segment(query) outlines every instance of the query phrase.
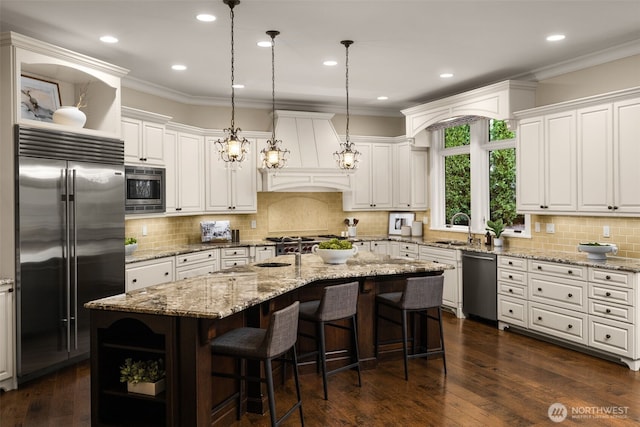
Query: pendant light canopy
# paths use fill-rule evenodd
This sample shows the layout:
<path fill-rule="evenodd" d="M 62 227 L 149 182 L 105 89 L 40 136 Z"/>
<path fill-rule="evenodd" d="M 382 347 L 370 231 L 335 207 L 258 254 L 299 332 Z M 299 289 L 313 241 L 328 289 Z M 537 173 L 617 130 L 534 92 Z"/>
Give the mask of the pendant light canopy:
<path fill-rule="evenodd" d="M 231 126 L 224 130 L 226 135 L 224 140 L 220 139 L 215 142 L 218 147 L 219 156 L 223 161 L 231 163 L 242 162 L 245 158 L 248 151 L 249 141 L 243 137 L 237 136 L 241 129 L 235 127 L 235 99 L 234 76 L 234 7 L 240 3 L 240 0 L 224 0 L 222 1 L 230 7 L 231 27 Z"/>
<path fill-rule="evenodd" d="M 267 146 L 261 150 L 262 158 L 264 167 L 270 169 L 276 169 L 284 167 L 286 162 L 286 155 L 290 152 L 287 148 L 283 150 L 279 147 L 282 141 L 276 139 L 275 130 L 275 37 L 281 33 L 275 30 L 271 30 L 266 32 L 271 38 L 272 68 L 272 134 L 271 139 L 267 141 Z"/>
<path fill-rule="evenodd" d="M 339 42 L 345 46 L 346 54 L 346 61 L 345 65 L 346 71 L 346 129 L 345 142 L 340 144 L 340 151 L 335 151 L 334 156 L 339 167 L 346 170 L 355 169 L 359 160 L 360 153 L 356 150 L 354 144 L 350 142 L 349 127 L 349 122 L 350 118 L 349 109 L 349 46 L 354 42 L 350 40 L 344 40 Z"/>

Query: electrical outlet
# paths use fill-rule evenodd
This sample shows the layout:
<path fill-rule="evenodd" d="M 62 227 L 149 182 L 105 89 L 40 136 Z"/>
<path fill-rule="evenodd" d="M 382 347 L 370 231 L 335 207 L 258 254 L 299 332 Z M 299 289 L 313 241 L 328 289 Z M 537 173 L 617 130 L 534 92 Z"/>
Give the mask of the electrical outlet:
<path fill-rule="evenodd" d="M 429 223 L 429 217 L 427 216 L 423 216 L 423 224 L 426 225 Z"/>
<path fill-rule="evenodd" d="M 535 232 L 540 232 L 541 228 L 541 226 L 540 222 L 535 222 L 534 228 Z"/>
<path fill-rule="evenodd" d="M 549 234 L 555 233 L 555 225 L 552 223 L 547 223 L 546 226 L 546 233 L 551 233 Z"/>
<path fill-rule="evenodd" d="M 604 225 L 606 226 L 603 226 L 603 237 L 607 238 L 610 237 L 610 227 L 608 225 Z"/>
<path fill-rule="evenodd" d="M 144 225 L 142 225 L 142 236 L 147 236 L 148 232 L 146 224 Z"/>
<path fill-rule="evenodd" d="M 257 226 L 256 220 L 252 220 L 250 225 L 252 229 L 255 229 Z"/>

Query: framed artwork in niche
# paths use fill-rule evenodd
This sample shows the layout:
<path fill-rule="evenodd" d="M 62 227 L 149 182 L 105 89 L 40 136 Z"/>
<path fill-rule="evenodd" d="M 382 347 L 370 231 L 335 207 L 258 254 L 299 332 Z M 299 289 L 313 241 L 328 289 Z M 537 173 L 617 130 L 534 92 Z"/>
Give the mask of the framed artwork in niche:
<path fill-rule="evenodd" d="M 33 77 L 21 75 L 21 118 L 48 122 L 52 122 L 53 112 L 60 108 L 61 102 L 59 88 L 57 83 L 44 80 Z"/>

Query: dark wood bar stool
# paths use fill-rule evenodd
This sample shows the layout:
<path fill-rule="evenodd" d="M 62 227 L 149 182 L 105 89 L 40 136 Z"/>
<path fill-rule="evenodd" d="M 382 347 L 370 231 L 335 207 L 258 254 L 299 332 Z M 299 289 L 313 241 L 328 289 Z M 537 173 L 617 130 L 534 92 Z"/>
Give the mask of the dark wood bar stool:
<path fill-rule="evenodd" d="M 231 398 L 238 397 L 237 418 L 240 419 L 243 394 L 242 380 L 261 382 L 266 382 L 270 415 L 272 426 L 277 426 L 291 415 L 298 409 L 302 426 L 304 424 L 295 345 L 297 338 L 297 332 L 299 309 L 300 303 L 297 301 L 286 308 L 276 311 L 272 315 L 267 329 L 244 327 L 233 330 L 213 339 L 211 343 L 212 354 L 232 357 L 237 359 L 239 367 L 239 375 L 216 372 L 212 372 L 213 376 L 238 379 L 238 392 Z M 297 396 L 297 401 L 281 418 L 277 419 L 275 406 L 272 361 L 277 359 L 292 364 Z M 264 374 L 265 378 L 244 376 L 244 360 L 255 360 L 264 362 Z M 290 360 L 286 356 L 287 352 L 291 354 Z"/>
<path fill-rule="evenodd" d="M 358 375 L 358 386 L 361 386 L 361 377 L 359 357 L 356 319 L 359 285 L 358 281 L 343 284 L 324 287 L 322 299 L 300 303 L 300 321 L 314 322 L 317 330 L 315 335 L 300 333 L 301 336 L 314 339 L 316 343 L 316 351 L 306 353 L 299 358 L 315 355 L 322 372 L 324 393 L 324 399 L 328 400 L 327 376 L 346 370 L 356 368 Z M 325 337 L 325 325 L 350 331 L 351 341 L 350 363 L 327 372 L 327 365 Z M 351 326 L 349 327 L 334 323 L 332 323 L 344 319 L 350 319 Z"/>
<path fill-rule="evenodd" d="M 444 340 L 441 314 L 441 310 L 444 275 L 407 278 L 402 292 L 385 293 L 377 295 L 375 307 L 376 315 L 376 338 L 375 353 L 378 358 L 379 345 L 399 342 L 403 343 L 405 379 L 408 380 L 408 358 L 427 357 L 433 355 L 442 355 L 445 375 L 447 374 Z M 416 315 L 423 317 L 427 320 L 432 319 L 438 322 L 440 334 L 440 348 L 428 350 L 428 328 L 426 320 L 423 326 L 424 332 L 424 351 L 418 352 L 416 348 Z M 380 319 L 402 326 L 402 340 L 379 341 L 379 323 Z M 401 321 L 381 314 L 380 305 L 400 312 Z M 407 314 L 411 319 L 412 329 L 411 333 L 412 353 L 408 351 Z M 437 312 L 436 316 L 429 314 L 429 309 L 433 309 Z"/>

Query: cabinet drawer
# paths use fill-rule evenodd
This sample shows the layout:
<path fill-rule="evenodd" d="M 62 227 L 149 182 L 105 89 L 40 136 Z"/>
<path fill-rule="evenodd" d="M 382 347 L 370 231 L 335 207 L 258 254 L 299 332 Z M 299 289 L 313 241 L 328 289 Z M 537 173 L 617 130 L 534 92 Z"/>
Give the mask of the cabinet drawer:
<path fill-rule="evenodd" d="M 567 340 L 584 344 L 588 343 L 587 330 L 587 325 L 588 315 L 554 307 L 544 306 L 531 302 L 529 304 L 529 328 L 533 330 L 541 332 Z"/>
<path fill-rule="evenodd" d="M 498 320 L 524 327 L 527 327 L 527 301 L 507 297 L 500 295 L 498 297 Z"/>
<path fill-rule="evenodd" d="M 457 259 L 457 250 L 453 249 L 449 249 L 439 248 L 427 246 L 420 246 L 419 251 L 420 259 L 430 261 L 434 259 L 446 259 L 455 262 Z"/>
<path fill-rule="evenodd" d="M 176 256 L 176 263 L 177 267 L 195 264 L 205 261 L 210 261 L 215 262 L 218 258 L 218 250 L 208 250 L 210 251 L 205 251 L 189 253 Z"/>
<path fill-rule="evenodd" d="M 525 271 L 527 268 L 527 263 L 526 259 L 506 256 L 498 256 L 498 267 L 503 267 L 514 270 L 518 270 Z"/>
<path fill-rule="evenodd" d="M 529 260 L 529 271 L 555 275 L 555 276 L 582 279 L 586 279 L 587 275 L 586 272 L 586 267 L 566 264 L 554 263 L 533 260 Z"/>
<path fill-rule="evenodd" d="M 419 251 L 418 245 L 414 243 L 408 243 L 400 242 L 400 252 L 401 254 L 405 253 L 410 254 L 417 258 Z"/>
<path fill-rule="evenodd" d="M 501 294 L 516 297 L 525 298 L 526 300 L 527 296 L 526 287 L 511 283 L 498 281 L 498 292 Z"/>
<path fill-rule="evenodd" d="M 498 280 L 505 281 L 518 284 L 525 285 L 527 284 L 527 273 L 519 271 L 512 270 L 508 270 L 503 268 L 498 268 Z"/>
<path fill-rule="evenodd" d="M 575 280 L 559 278 L 544 275 L 530 274 L 529 279 L 528 293 L 530 300 L 546 303 L 557 306 L 586 312 L 587 298 L 586 282 Z"/>
<path fill-rule="evenodd" d="M 618 271 L 604 270 L 593 268 L 589 268 L 589 281 L 591 282 L 609 285 L 612 286 L 633 287 L 633 273 L 620 272 Z"/>
<path fill-rule="evenodd" d="M 157 260 L 147 261 L 127 265 L 125 273 L 126 278 L 125 291 L 127 292 L 143 288 L 149 286 L 165 283 L 174 281 L 175 267 L 174 257 L 170 257 Z"/>
<path fill-rule="evenodd" d="M 357 246 L 359 251 L 370 251 L 371 247 L 371 243 L 367 241 L 359 241 L 355 242 L 351 242 L 353 246 Z"/>
<path fill-rule="evenodd" d="M 599 299 L 605 301 L 613 302 L 621 304 L 633 305 L 633 296 L 634 290 L 629 288 L 619 288 L 602 286 L 591 283 L 589 285 L 589 298 Z"/>
<path fill-rule="evenodd" d="M 237 266 L 241 266 L 248 265 L 250 261 L 246 258 L 230 258 L 228 259 L 222 259 L 221 262 L 221 269 L 225 269 Z"/>
<path fill-rule="evenodd" d="M 634 322 L 634 309 L 630 306 L 618 305 L 591 299 L 589 301 L 589 314 L 604 317 L 609 319 L 632 323 Z"/>
<path fill-rule="evenodd" d="M 603 350 L 612 353 L 634 359 L 636 358 L 634 342 L 634 325 L 623 323 L 612 320 L 599 318 L 600 317 L 590 316 L 589 321 L 589 346 Z"/>
<path fill-rule="evenodd" d="M 224 258 L 243 257 L 249 257 L 250 253 L 249 252 L 249 247 L 233 247 L 231 248 L 222 248 L 221 251 L 221 256 L 224 260 Z"/>
<path fill-rule="evenodd" d="M 215 272 L 214 264 L 207 262 L 199 264 L 193 265 L 186 267 L 180 267 L 176 269 L 176 280 L 180 280 L 193 277 L 198 276 L 209 274 Z"/>

